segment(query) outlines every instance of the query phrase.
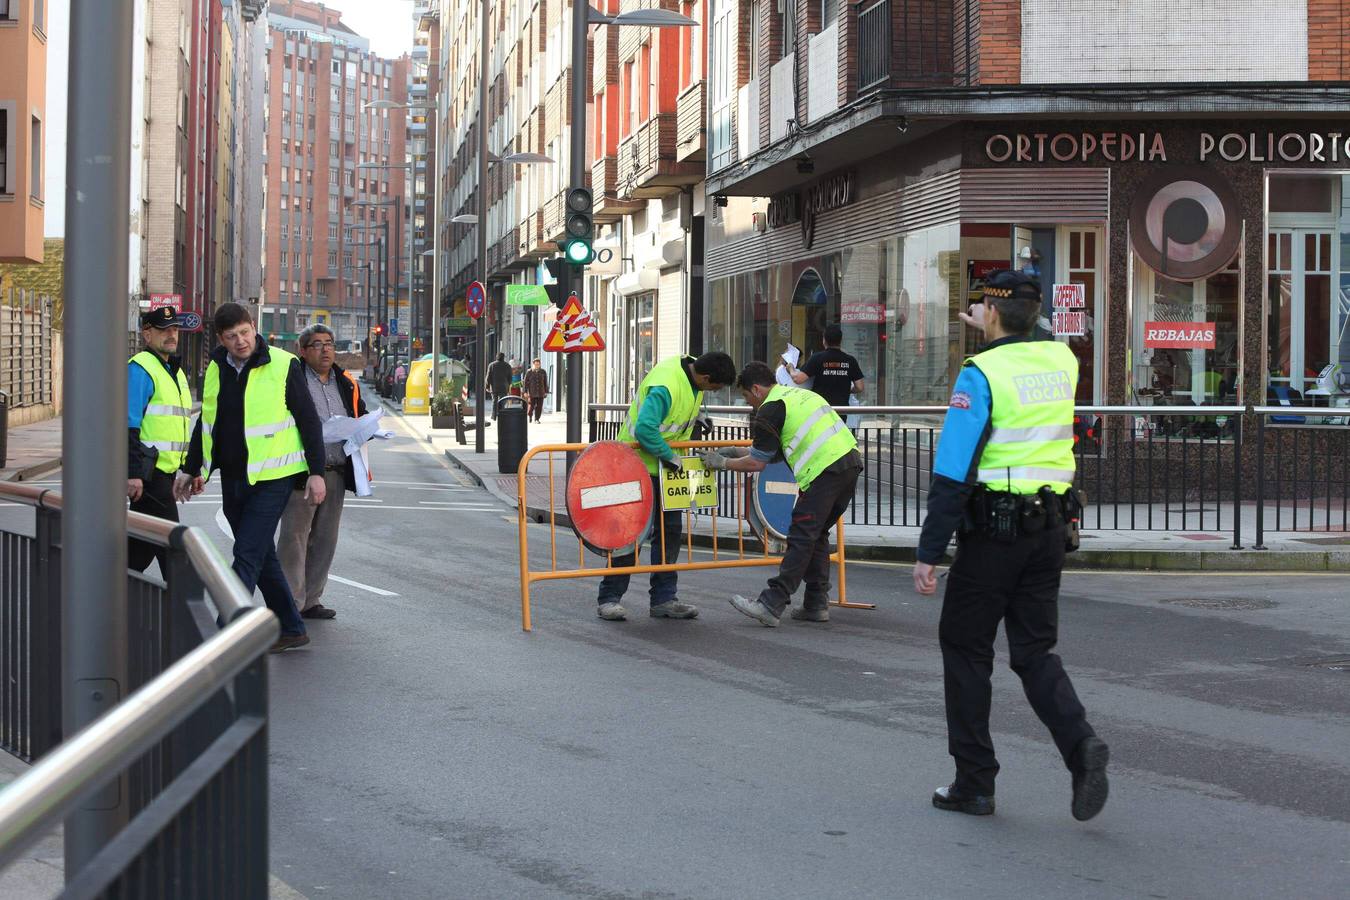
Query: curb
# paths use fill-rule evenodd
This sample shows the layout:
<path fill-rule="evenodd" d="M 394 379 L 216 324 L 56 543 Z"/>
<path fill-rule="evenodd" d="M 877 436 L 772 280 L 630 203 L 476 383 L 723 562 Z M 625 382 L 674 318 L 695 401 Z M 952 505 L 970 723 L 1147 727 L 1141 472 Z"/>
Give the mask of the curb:
<path fill-rule="evenodd" d="M 61 468 L 62 464 L 62 458 L 48 459 L 32 465 L 11 472 L 1 477 L 0 481 L 19 482 L 35 479 Z"/>

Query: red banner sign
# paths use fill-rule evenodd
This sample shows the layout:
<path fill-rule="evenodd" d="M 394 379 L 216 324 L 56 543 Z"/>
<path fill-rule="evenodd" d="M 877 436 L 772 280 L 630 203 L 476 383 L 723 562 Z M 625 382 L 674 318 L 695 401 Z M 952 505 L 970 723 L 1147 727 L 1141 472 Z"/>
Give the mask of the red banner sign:
<path fill-rule="evenodd" d="M 1204 322 L 1145 322 L 1145 348 L 1188 349 L 1214 349 L 1216 345 L 1216 323 Z"/>
<path fill-rule="evenodd" d="M 150 309 L 153 310 L 163 307 L 171 307 L 177 312 L 182 310 L 181 296 L 179 294 L 157 293 L 152 293 L 149 295 L 150 305 Z"/>

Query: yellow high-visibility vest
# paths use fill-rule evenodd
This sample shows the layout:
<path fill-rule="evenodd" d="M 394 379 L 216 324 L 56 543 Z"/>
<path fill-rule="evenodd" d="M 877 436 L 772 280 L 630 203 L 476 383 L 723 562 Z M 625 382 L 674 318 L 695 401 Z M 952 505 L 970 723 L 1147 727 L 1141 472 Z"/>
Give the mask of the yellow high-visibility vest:
<path fill-rule="evenodd" d="M 286 381 L 295 355 L 269 346 L 270 362 L 250 370 L 244 393 L 244 437 L 248 456 L 247 477 L 250 484 L 283 478 L 308 471 L 301 434 L 286 404 Z M 212 456 L 212 431 L 216 420 L 221 372 L 213 359 L 206 370 L 202 401 L 202 429 L 203 473 L 209 476 Z"/>
<path fill-rule="evenodd" d="M 140 351 L 128 361 L 138 365 L 152 378 L 154 391 L 144 412 L 140 428 L 140 439 L 142 444 L 158 451 L 155 469 L 170 474 L 177 472 L 186 457 L 191 434 L 191 393 L 185 373 L 180 367 L 175 380 L 159 357 L 149 351 Z"/>

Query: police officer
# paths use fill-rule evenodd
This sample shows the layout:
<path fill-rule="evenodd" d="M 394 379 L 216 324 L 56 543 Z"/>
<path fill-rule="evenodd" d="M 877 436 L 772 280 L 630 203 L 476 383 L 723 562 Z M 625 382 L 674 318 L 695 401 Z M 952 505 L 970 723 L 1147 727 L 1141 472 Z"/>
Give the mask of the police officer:
<path fill-rule="evenodd" d="M 221 473 L 222 509 L 234 535 L 233 567 L 249 594 L 259 586 L 267 605 L 280 619 L 281 636 L 272 649 L 276 652 L 305 645 L 310 642 L 276 551 L 275 532 L 293 490 L 303 485 L 304 499 L 317 507 L 326 498 L 325 461 L 322 427 L 306 384 L 298 357 L 270 345 L 257 332 L 247 308 L 229 301 L 218 306 L 212 322 L 221 345 L 213 352 L 204 377 L 201 415 L 193 434 L 183 474 L 174 487 L 180 500 L 202 491 L 205 476 L 218 469 Z"/>
<path fill-rule="evenodd" d="M 1081 822 L 1094 817 L 1106 803 L 1108 748 L 1096 735 L 1054 649 L 1057 641 L 1057 601 L 1067 540 L 1076 540 L 1076 522 L 1081 506 L 1074 491 L 1073 418 L 1078 362 L 1065 344 L 1031 339 L 1042 301 L 1037 280 L 1005 270 L 991 275 L 983 301 L 962 319 L 984 330 L 991 343 L 966 363 L 954 387 L 934 464 L 928 506 L 913 573 L 916 590 L 926 596 L 936 591 L 934 564 L 942 558 L 953 532 L 960 532 L 938 627 L 943 663 L 950 754 L 956 763 L 956 779 L 931 797 L 934 807 L 976 815 L 993 814 L 997 763 L 989 729 L 993 644 L 1000 619 L 1005 623 L 1012 669 L 1019 675 L 1031 706 L 1049 729 L 1072 778 L 1072 815 Z"/>
<path fill-rule="evenodd" d="M 129 433 L 127 494 L 131 510 L 177 522 L 179 518 L 174 496 L 174 478 L 184 461 L 190 439 L 192 398 L 187 378 L 176 355 L 179 341 L 179 319 L 171 307 L 161 307 L 141 315 L 141 333 L 146 348 L 128 361 L 128 427 Z M 166 551 L 151 544 L 133 539 L 128 544 L 128 568 L 143 572 L 156 557 L 160 558 L 161 573 L 166 574 Z"/>
<path fill-rule="evenodd" d="M 855 438 L 827 400 L 814 391 L 777 384 L 772 370 L 764 362 L 751 362 L 742 371 L 737 382 L 747 403 L 757 410 L 752 427 L 753 444 L 748 453 L 740 453 L 741 447 L 701 454 L 707 468 L 755 473 L 781 454 L 791 468 L 800 490 L 792 515 L 786 550 L 779 571 L 755 601 L 736 595 L 730 601 L 737 610 L 769 627 L 776 627 L 798 586 L 805 580 L 806 589 L 802 608 L 792 610 L 792 618 L 812 622 L 828 622 L 829 566 L 829 529 L 847 511 L 863 466 Z"/>
<path fill-rule="evenodd" d="M 725 353 L 713 350 L 696 358 L 689 356 L 671 357 L 655 365 L 642 381 L 618 435 L 619 441 L 638 443 L 638 452 L 651 476 L 655 496 L 660 498 L 659 467 L 681 468 L 681 461 L 669 442 L 690 440 L 699 416 L 704 391 L 716 391 L 730 385 L 736 377 L 733 360 Z M 679 601 L 676 595 L 678 576 L 673 572 L 652 572 L 650 579 L 650 616 L 661 618 L 692 619 L 698 616 L 698 607 Z M 672 564 L 678 559 L 684 512 L 676 510 L 662 513 L 663 530 L 653 533 L 651 541 L 651 565 Z M 608 621 L 623 621 L 628 613 L 620 603 L 630 583 L 630 575 L 606 575 L 599 586 L 597 616 Z M 636 552 L 613 557 L 613 567 L 633 566 Z"/>

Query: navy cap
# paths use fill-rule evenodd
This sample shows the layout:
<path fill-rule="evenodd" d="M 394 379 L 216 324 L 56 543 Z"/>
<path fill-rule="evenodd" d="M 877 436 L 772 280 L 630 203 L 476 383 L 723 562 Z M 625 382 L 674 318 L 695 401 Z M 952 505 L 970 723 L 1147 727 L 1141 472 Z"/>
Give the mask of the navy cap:
<path fill-rule="evenodd" d="M 140 318 L 142 328 L 149 327 L 160 329 L 180 326 L 180 321 L 176 311 L 173 307 L 163 306 L 142 314 Z"/>
<path fill-rule="evenodd" d="M 1038 280 L 1018 272 L 1007 270 L 996 270 L 987 276 L 984 292 L 985 296 L 992 299 L 1013 298 L 1036 300 L 1041 299 L 1041 290 Z"/>

